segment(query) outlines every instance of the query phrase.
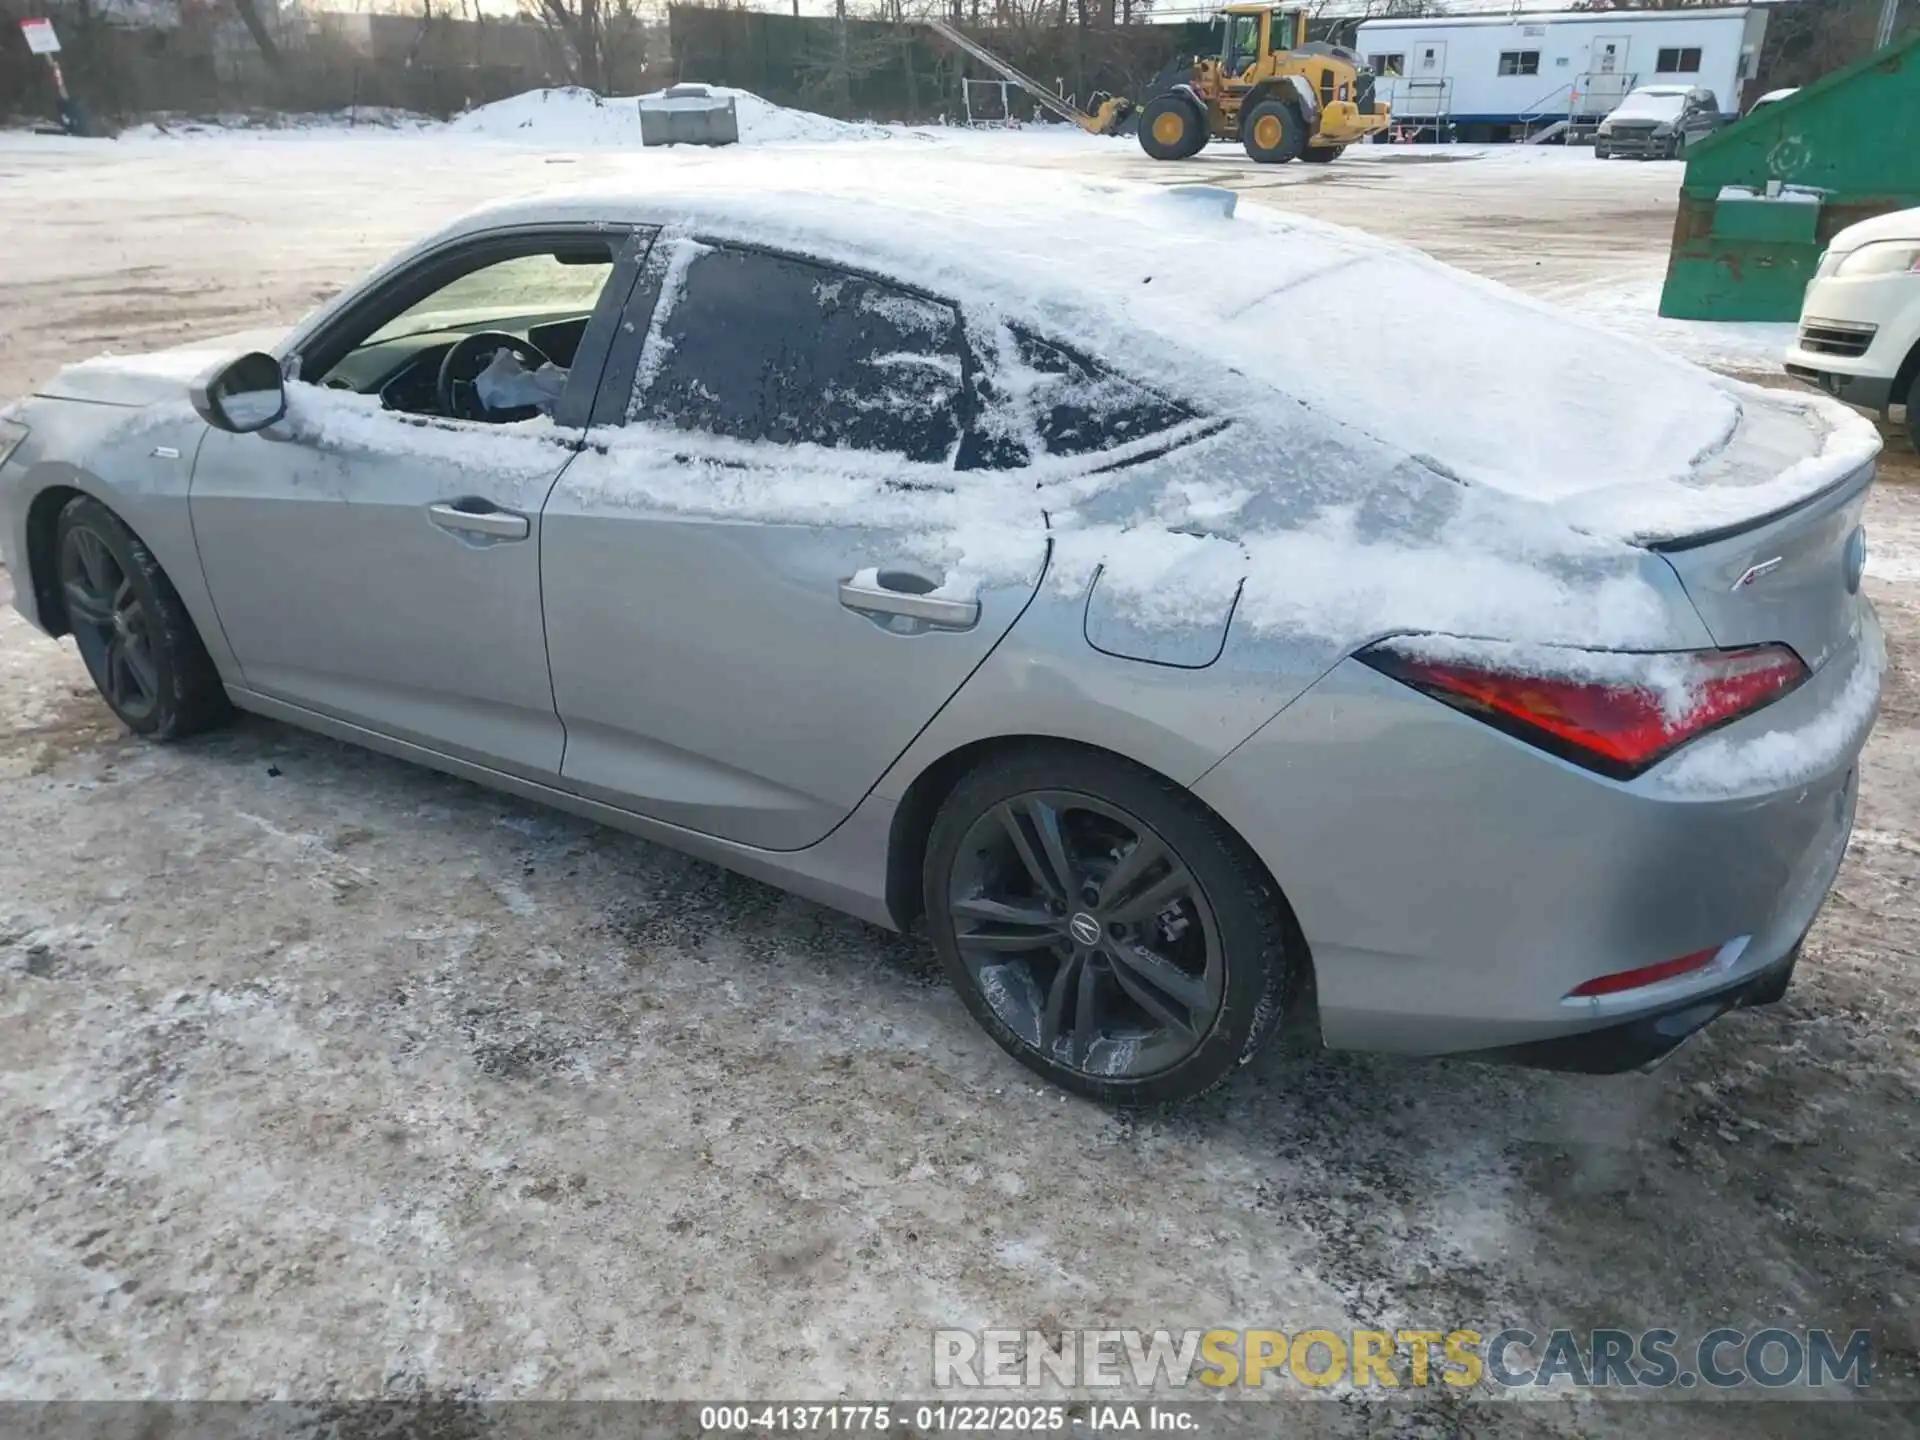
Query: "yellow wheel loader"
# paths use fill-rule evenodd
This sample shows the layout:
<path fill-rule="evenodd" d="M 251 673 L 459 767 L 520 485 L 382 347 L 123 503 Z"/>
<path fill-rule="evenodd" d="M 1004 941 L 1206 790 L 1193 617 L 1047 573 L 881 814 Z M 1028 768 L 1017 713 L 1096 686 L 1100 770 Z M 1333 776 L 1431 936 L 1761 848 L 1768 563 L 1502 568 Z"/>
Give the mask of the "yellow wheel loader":
<path fill-rule="evenodd" d="M 1307 12 L 1266 5 L 1238 4 L 1224 8 L 1222 51 L 1161 75 L 1152 98 L 1139 111 L 1138 135 L 1143 150 L 1156 160 L 1180 160 L 1198 153 L 1211 138 L 1239 140 L 1253 159 L 1262 163 L 1331 162 L 1349 144 L 1387 130 L 1390 109 L 1373 99 L 1374 76 L 1353 53 L 1328 43 L 1307 43 Z M 950 44 L 1029 93 L 1041 108 L 1093 134 L 1119 134 L 1137 108 L 1126 97 L 1107 97 L 1090 114 L 1005 61 L 951 25 L 938 19 L 924 22 Z"/>
<path fill-rule="evenodd" d="M 1307 16 L 1303 10 L 1251 4 L 1225 6 L 1220 54 L 1198 58 L 1186 74 L 1169 76 L 1140 110 L 1138 134 L 1143 151 L 1156 160 L 1181 160 L 1197 154 L 1211 139 L 1238 140 L 1252 159 L 1261 163 L 1330 162 L 1350 144 L 1387 130 L 1390 109 L 1373 98 L 1374 76 L 1352 52 L 1330 44 L 1306 42 Z"/>

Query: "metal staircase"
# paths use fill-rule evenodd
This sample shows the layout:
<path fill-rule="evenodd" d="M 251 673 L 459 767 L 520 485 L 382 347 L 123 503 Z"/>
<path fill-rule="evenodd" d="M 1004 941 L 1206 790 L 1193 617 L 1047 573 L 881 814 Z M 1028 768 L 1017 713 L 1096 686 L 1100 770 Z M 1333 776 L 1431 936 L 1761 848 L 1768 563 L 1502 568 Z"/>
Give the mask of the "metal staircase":
<path fill-rule="evenodd" d="M 1390 101 L 1391 107 L 1390 137 L 1397 142 L 1447 141 L 1452 139 L 1452 78 L 1426 79 L 1395 77 Z"/>
<path fill-rule="evenodd" d="M 1566 82 L 1556 87 L 1530 104 L 1520 117 L 1520 142 L 1529 145 L 1544 143 L 1565 133 L 1567 129 L 1573 82 Z"/>

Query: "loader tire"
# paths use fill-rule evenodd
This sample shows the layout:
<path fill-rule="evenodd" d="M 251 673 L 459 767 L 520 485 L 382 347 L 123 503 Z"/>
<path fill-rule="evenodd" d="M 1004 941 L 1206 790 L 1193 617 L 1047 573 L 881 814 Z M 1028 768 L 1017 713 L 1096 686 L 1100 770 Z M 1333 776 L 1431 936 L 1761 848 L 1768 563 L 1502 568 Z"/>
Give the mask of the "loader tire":
<path fill-rule="evenodd" d="M 1331 163 L 1343 153 L 1345 146 L 1323 147 L 1308 146 L 1299 155 L 1300 160 L 1307 163 L 1322 164 Z"/>
<path fill-rule="evenodd" d="M 1169 161 L 1190 158 L 1201 150 L 1210 138 L 1206 119 L 1184 95 L 1174 92 L 1159 96 L 1148 102 L 1141 113 L 1138 129 L 1139 141 L 1145 153 L 1157 160 Z"/>
<path fill-rule="evenodd" d="M 1247 154 L 1256 162 L 1266 164 L 1285 163 L 1299 157 L 1306 148 L 1307 130 L 1304 122 L 1296 109 L 1279 101 L 1269 100 L 1261 103 L 1242 118 L 1242 140 Z"/>

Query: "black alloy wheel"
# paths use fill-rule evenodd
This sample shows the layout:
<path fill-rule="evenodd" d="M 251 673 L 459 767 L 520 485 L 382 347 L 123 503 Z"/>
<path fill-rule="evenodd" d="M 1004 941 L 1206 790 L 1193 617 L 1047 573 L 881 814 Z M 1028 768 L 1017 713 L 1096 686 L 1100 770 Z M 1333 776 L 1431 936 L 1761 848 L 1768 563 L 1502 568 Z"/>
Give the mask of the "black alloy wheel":
<path fill-rule="evenodd" d="M 153 717 L 161 696 L 153 619 L 125 570 L 98 532 L 86 526 L 68 527 L 61 539 L 58 574 L 68 620 L 80 653 L 102 695 L 119 716 L 135 729 Z"/>
<path fill-rule="evenodd" d="M 77 496 L 61 510 L 49 554 L 35 563 L 51 568 L 56 594 L 46 597 L 57 619 L 61 613 L 94 683 L 115 714 L 136 734 L 156 739 L 172 739 L 204 730 L 226 719 L 231 712 L 222 680 L 175 588 L 145 543 L 108 507 L 90 496 Z"/>
<path fill-rule="evenodd" d="M 948 911 L 956 923 L 955 944 L 988 1002 L 1008 1028 L 1045 1056 L 1079 1073 L 1106 1078 L 1138 1078 L 1165 1071 L 1192 1053 L 1211 1027 L 1219 1011 L 1224 967 L 1213 912 L 1190 871 L 1145 821 L 1090 795 L 1040 790 L 1003 801 L 977 820 L 964 839 L 950 882 Z"/>
<path fill-rule="evenodd" d="M 958 784 L 935 820 L 926 858 L 925 895 L 933 938 L 949 975 L 976 1019 L 1004 1049 L 1057 1084 L 1093 1098 L 1129 1105 L 1185 1100 L 1212 1088 L 1253 1055 L 1277 1021 L 1304 954 L 1285 904 L 1243 842 L 1180 786 L 1118 758 L 1061 746 L 1037 745 L 987 761 Z"/>

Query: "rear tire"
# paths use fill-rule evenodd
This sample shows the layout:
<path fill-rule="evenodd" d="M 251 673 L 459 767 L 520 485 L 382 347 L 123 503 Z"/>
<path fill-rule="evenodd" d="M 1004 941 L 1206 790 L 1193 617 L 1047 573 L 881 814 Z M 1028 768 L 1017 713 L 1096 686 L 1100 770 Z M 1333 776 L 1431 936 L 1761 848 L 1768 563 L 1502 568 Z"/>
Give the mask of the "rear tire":
<path fill-rule="evenodd" d="M 1061 745 L 1034 745 L 987 760 L 962 778 L 933 821 L 923 875 L 927 923 L 943 966 L 974 1018 L 1009 1055 L 1065 1089 L 1114 1105 L 1144 1105 L 1189 1100 L 1218 1085 L 1255 1054 L 1277 1025 L 1305 963 L 1304 944 L 1272 881 L 1242 841 L 1180 786 L 1120 759 Z"/>
<path fill-rule="evenodd" d="M 1177 91 L 1154 97 L 1143 109 L 1139 120 L 1138 135 L 1142 150 L 1155 160 L 1174 161 L 1190 158 L 1201 150 L 1210 138 L 1207 119 L 1189 98 Z"/>
<path fill-rule="evenodd" d="M 1340 156 L 1346 147 L 1342 146 L 1328 147 L 1319 147 L 1307 146 L 1298 157 L 1303 163 L 1329 164 Z"/>
<path fill-rule="evenodd" d="M 1910 385 L 1905 401 L 1907 414 L 1906 427 L 1910 442 L 1918 453 L 1920 450 L 1920 374 L 1916 374 Z"/>
<path fill-rule="evenodd" d="M 58 516 L 54 550 L 55 571 L 69 628 L 95 685 L 118 718 L 136 735 L 161 740 L 183 737 L 221 723 L 231 712 L 219 675 L 173 585 L 144 543 L 105 505 L 85 495 L 69 502 Z"/>
<path fill-rule="evenodd" d="M 1242 117 L 1242 142 L 1247 154 L 1258 163 L 1269 164 L 1285 163 L 1299 157 L 1305 149 L 1308 136 L 1305 123 L 1294 108 L 1279 101 L 1267 100 Z"/>

